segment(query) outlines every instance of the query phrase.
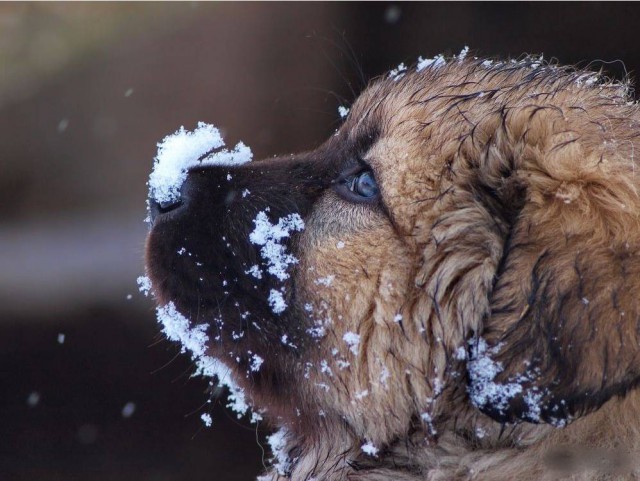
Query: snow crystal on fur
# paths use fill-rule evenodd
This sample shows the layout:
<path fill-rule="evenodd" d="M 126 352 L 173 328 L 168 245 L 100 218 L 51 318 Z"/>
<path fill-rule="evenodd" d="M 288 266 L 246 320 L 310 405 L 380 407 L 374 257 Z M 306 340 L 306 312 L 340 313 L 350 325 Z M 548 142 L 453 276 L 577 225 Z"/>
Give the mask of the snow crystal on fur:
<path fill-rule="evenodd" d="M 470 383 L 468 389 L 470 397 L 475 406 L 481 407 L 489 405 L 502 413 L 509 407 L 509 401 L 522 392 L 522 385 L 515 383 L 499 383 L 493 382 L 496 376 L 503 371 L 503 364 L 495 361 L 488 356 L 493 352 L 488 349 L 485 339 L 479 338 L 473 345 L 473 359 L 468 362 L 467 366 L 470 378 Z"/>
<path fill-rule="evenodd" d="M 230 393 L 228 407 L 237 413 L 239 418 L 245 414 L 250 408 L 246 400 L 244 392 L 232 379 L 230 369 L 221 361 L 206 354 L 206 344 L 209 338 L 206 332 L 209 324 L 199 324 L 191 327 L 189 320 L 178 311 L 172 301 L 165 305 L 157 308 L 157 317 L 162 326 L 162 331 L 169 340 L 181 343 L 181 352 L 189 352 L 196 367 L 195 375 L 216 378 L 219 384 L 228 388 Z"/>
<path fill-rule="evenodd" d="M 281 476 L 286 476 L 291 468 L 292 462 L 289 458 L 288 454 L 285 450 L 287 446 L 287 437 L 289 436 L 289 432 L 284 428 L 281 429 L 267 437 L 267 441 L 271 448 L 274 457 L 272 460 L 273 466 Z"/>
<path fill-rule="evenodd" d="M 357 334 L 352 332 L 348 332 L 343 335 L 343 339 L 350 349 L 353 354 L 357 354 L 358 352 L 358 348 L 360 341 L 360 336 Z"/>
<path fill-rule="evenodd" d="M 259 212 L 254 220 L 255 228 L 250 234 L 249 238 L 251 242 L 261 247 L 260 252 L 263 259 L 267 265 L 267 271 L 281 281 L 288 279 L 289 275 L 287 271 L 289 265 L 298 263 L 298 259 L 294 256 L 286 252 L 286 247 L 281 244 L 282 240 L 290 236 L 292 232 L 301 231 L 304 229 L 304 222 L 298 213 L 294 213 L 279 219 L 277 224 L 272 224 L 264 211 Z M 255 268 L 252 267 L 252 276 L 257 277 Z"/>
<path fill-rule="evenodd" d="M 377 455 L 379 451 L 371 442 L 367 442 L 361 446 L 361 450 L 366 454 L 373 457 L 377 456 Z"/>
<path fill-rule="evenodd" d="M 473 357 L 467 364 L 470 380 L 468 391 L 472 401 L 477 407 L 490 406 L 502 414 L 508 409 L 510 401 L 517 396 L 521 396 L 528 408 L 526 415 L 530 420 L 540 421 L 541 405 L 544 392 L 535 386 L 525 390 L 523 384 L 534 379 L 536 374 L 535 370 L 522 374 L 510 379 L 506 382 L 499 383 L 494 381 L 495 377 L 504 370 L 502 363 L 494 361 L 490 356 L 498 352 L 500 345 L 488 350 L 486 341 L 480 338 L 475 341 L 471 339 Z"/>

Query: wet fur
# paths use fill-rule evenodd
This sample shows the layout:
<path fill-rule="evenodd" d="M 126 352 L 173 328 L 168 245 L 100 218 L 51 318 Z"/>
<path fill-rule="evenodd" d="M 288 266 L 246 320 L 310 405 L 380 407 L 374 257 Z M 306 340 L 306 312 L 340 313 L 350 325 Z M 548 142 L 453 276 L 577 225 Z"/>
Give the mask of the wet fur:
<path fill-rule="evenodd" d="M 319 170 L 315 191 L 281 212 L 302 211 L 307 228 L 290 244 L 300 261 L 291 284 L 293 306 L 287 316 L 273 321 L 266 312 L 260 322 L 274 326 L 270 341 L 276 345 L 283 332 L 299 342 L 294 353 L 256 341 L 253 349 L 265 357 L 265 373 L 248 376 L 238 367 L 238 379 L 274 425 L 286 428 L 291 469 L 284 477 L 273 469 L 264 480 L 444 480 L 635 479 L 633 460 L 640 446 L 640 399 L 636 388 L 640 375 L 640 217 L 635 155 L 640 147 L 640 114 L 625 83 L 586 80 L 585 72 L 524 60 L 517 63 L 450 60 L 445 66 L 376 81 L 358 98 L 340 131 L 316 151 L 297 158 Z M 492 348 L 492 359 L 504 366 L 497 383 L 524 376 L 523 391 L 539 394 L 540 412 L 532 412 L 523 396 L 513 396 L 506 408 L 471 403 L 466 360 L 475 358 L 480 337 Z M 382 191 L 382 202 L 373 206 L 346 202 L 330 187 L 347 158 L 359 156 L 371 166 Z M 348 331 L 361 335 L 356 355 L 342 338 Z M 153 248 L 163 240 L 158 237 L 150 242 L 149 269 L 162 261 Z M 326 335 L 314 339 L 304 333 L 322 320 Z M 379 448 L 377 456 L 366 455 L 360 448 L 367 441 Z M 255 163 L 267 170 L 282 160 Z M 282 175 L 278 188 L 291 189 Z M 328 286 L 317 280 L 335 276 Z M 216 356 L 227 350 L 211 347 Z"/>

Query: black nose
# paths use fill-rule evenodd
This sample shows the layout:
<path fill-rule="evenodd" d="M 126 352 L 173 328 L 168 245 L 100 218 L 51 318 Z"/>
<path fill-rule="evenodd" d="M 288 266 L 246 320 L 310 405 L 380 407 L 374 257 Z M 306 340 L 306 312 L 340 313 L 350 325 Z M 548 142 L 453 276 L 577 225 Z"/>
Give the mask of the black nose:
<path fill-rule="evenodd" d="M 182 206 L 183 203 L 181 198 L 174 201 L 168 202 L 158 202 L 150 197 L 149 202 L 150 217 L 152 224 L 158 216 L 168 213 Z"/>
<path fill-rule="evenodd" d="M 188 176 L 182 185 L 179 192 L 179 196 L 170 200 L 165 200 L 159 201 L 151 195 L 149 197 L 149 213 L 152 225 L 158 217 L 167 214 L 180 208 L 186 204 L 187 196 L 186 194 L 188 189 L 189 178 Z"/>

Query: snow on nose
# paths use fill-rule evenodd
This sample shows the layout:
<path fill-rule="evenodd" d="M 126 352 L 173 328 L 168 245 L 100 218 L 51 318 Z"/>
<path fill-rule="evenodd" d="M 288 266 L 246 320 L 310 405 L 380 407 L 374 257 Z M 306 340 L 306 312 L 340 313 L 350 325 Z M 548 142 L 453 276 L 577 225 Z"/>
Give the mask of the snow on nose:
<path fill-rule="evenodd" d="M 200 121 L 197 128 L 191 132 L 182 127 L 174 133 L 167 136 L 158 144 L 158 150 L 148 182 L 149 190 L 148 210 L 150 215 L 149 220 L 162 213 L 168 212 L 180 206 L 182 201 L 181 188 L 187 177 L 190 168 L 205 166 L 237 166 L 251 161 L 252 157 L 251 149 L 240 141 L 232 150 L 224 149 L 225 143 L 217 127 Z"/>

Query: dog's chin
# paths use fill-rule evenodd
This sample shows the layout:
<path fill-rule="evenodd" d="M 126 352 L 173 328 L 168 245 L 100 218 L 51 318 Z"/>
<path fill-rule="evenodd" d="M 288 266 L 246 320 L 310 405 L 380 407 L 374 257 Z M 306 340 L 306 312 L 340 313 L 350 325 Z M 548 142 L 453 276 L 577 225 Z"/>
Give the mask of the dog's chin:
<path fill-rule="evenodd" d="M 277 287 L 286 293 L 285 300 L 288 309 L 281 313 L 275 313 L 268 302 L 269 292 L 276 286 L 268 280 L 249 277 L 243 269 L 232 270 L 227 259 L 222 259 L 215 247 L 209 251 L 189 241 L 190 236 L 171 236 L 178 230 L 166 223 L 159 223 L 153 227 L 147 241 L 147 273 L 151 281 L 153 294 L 159 307 L 172 304 L 180 315 L 185 317 L 192 328 L 205 325 L 207 355 L 218 359 L 231 369 L 233 376 L 241 386 L 251 393 L 253 399 L 267 398 L 270 405 L 283 403 L 286 397 L 277 394 L 283 391 L 283 380 L 289 378 L 303 347 L 304 327 L 292 321 L 299 316 L 293 282 L 279 283 Z"/>

